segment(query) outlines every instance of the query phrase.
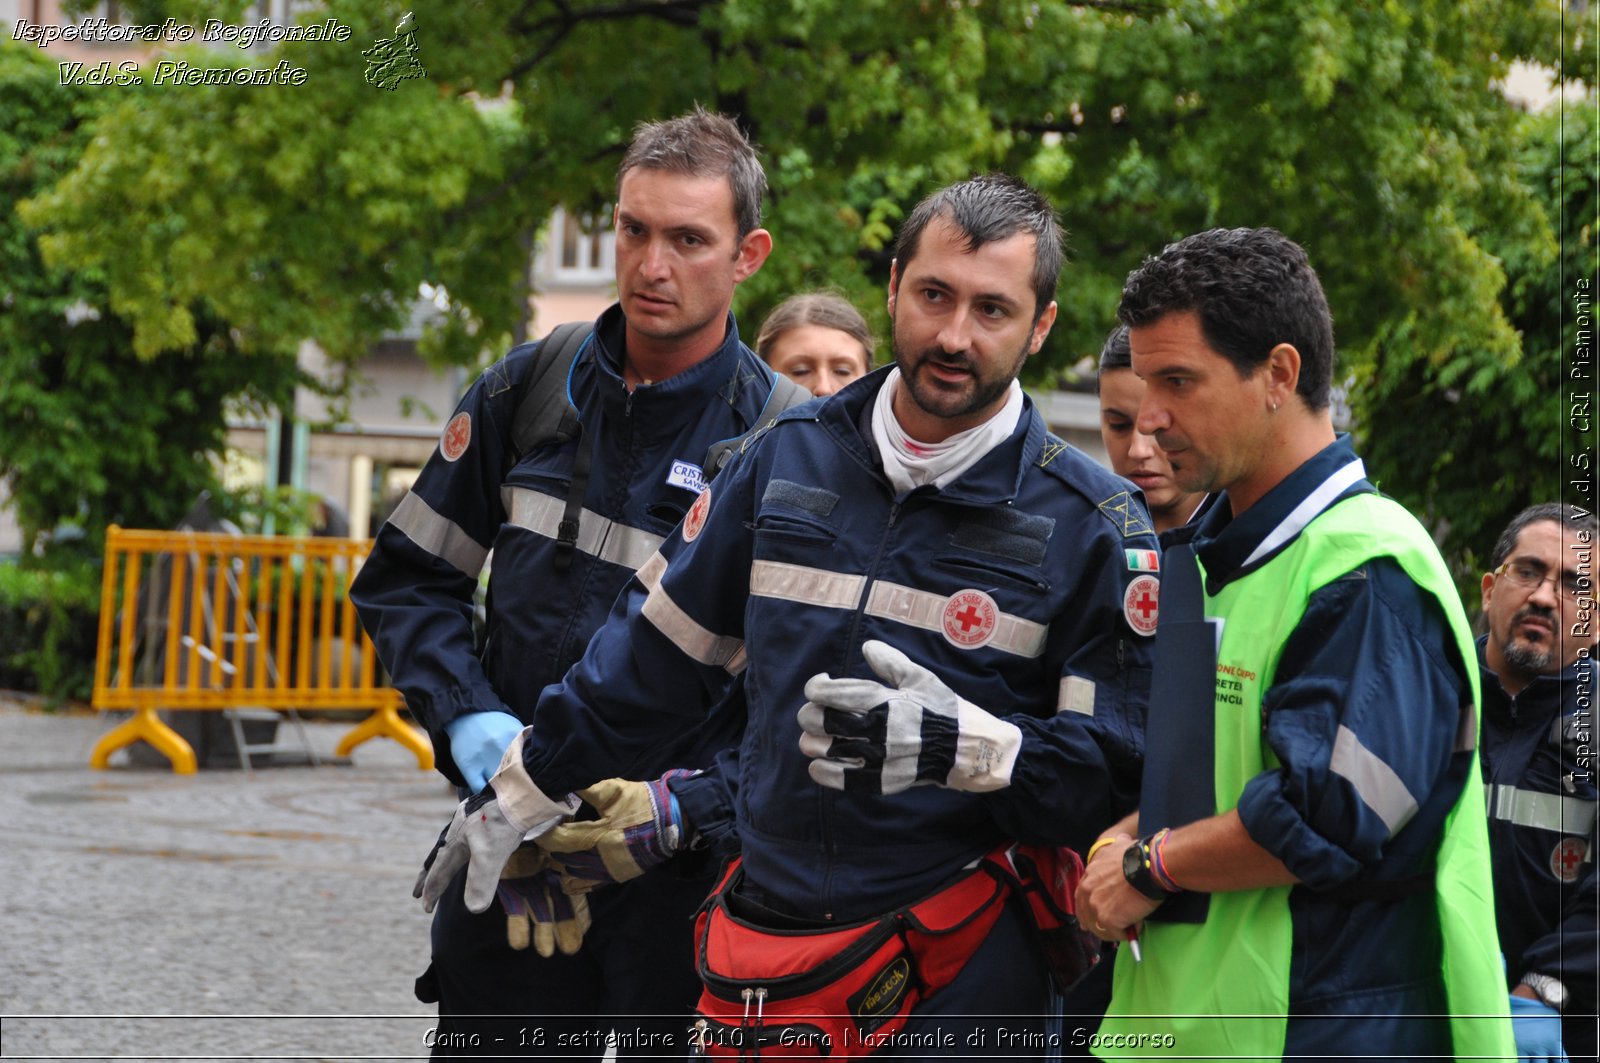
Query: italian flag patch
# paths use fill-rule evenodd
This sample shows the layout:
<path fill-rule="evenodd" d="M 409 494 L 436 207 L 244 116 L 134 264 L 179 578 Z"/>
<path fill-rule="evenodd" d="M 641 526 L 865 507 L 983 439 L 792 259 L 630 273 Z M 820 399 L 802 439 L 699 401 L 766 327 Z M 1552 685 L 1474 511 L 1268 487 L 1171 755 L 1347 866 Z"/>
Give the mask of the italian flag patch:
<path fill-rule="evenodd" d="M 1125 553 L 1127 566 L 1130 571 L 1145 572 L 1158 572 L 1160 568 L 1159 555 L 1157 551 L 1145 550 L 1125 549 Z"/>

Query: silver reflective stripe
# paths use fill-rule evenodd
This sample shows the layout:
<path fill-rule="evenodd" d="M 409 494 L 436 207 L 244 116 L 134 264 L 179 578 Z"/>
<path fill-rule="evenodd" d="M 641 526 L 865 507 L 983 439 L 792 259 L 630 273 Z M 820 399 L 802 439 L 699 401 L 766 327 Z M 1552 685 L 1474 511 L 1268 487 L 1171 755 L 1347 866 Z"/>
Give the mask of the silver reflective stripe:
<path fill-rule="evenodd" d="M 1489 817 L 1508 821 L 1516 825 L 1586 837 L 1595 827 L 1597 815 L 1597 801 L 1526 790 L 1503 784 L 1485 784 L 1485 799 Z"/>
<path fill-rule="evenodd" d="M 1069 674 L 1060 679 L 1057 712 L 1068 711 L 1090 716 L 1094 715 L 1095 692 L 1096 687 L 1094 682 L 1083 677 Z"/>
<path fill-rule="evenodd" d="M 758 560 L 751 565 L 750 591 L 752 595 L 775 598 L 818 607 L 853 609 L 859 604 L 866 577 L 787 563 Z"/>
<path fill-rule="evenodd" d="M 471 578 L 477 579 L 489 551 L 457 525 L 434 510 L 414 492 L 408 492 L 387 521 L 425 551 L 447 562 Z"/>
<path fill-rule="evenodd" d="M 676 604 L 660 583 L 667 569 L 667 560 L 657 552 L 637 572 L 637 577 L 649 592 L 640 612 L 683 653 L 702 664 L 734 670 L 744 668 L 743 641 L 735 637 L 718 635 L 703 627 Z"/>
<path fill-rule="evenodd" d="M 950 598 L 885 581 L 879 581 L 872 584 L 865 611 L 868 615 L 893 620 L 926 630 L 944 632 L 943 615 Z M 1000 611 L 997 621 L 995 634 L 986 645 L 1021 657 L 1036 658 L 1042 654 L 1048 629 L 1045 625 Z"/>
<path fill-rule="evenodd" d="M 1346 489 L 1365 478 L 1365 469 L 1360 459 L 1355 459 L 1334 472 L 1286 516 L 1259 544 L 1241 566 L 1246 568 L 1296 536 L 1317 516 L 1321 513 Z"/>
<path fill-rule="evenodd" d="M 610 520 L 586 508 L 581 510 L 576 550 L 635 572 L 665 541 L 662 536 Z M 565 506 L 563 499 L 525 488 L 502 487 L 502 500 L 510 523 L 552 539 L 557 538 Z"/>
<path fill-rule="evenodd" d="M 1353 732 L 1341 725 L 1337 733 L 1329 766 L 1331 771 L 1349 781 L 1362 801 L 1378 814 L 1388 827 L 1392 838 L 1417 811 L 1417 803 L 1398 775 L 1383 761 L 1364 746 Z"/>

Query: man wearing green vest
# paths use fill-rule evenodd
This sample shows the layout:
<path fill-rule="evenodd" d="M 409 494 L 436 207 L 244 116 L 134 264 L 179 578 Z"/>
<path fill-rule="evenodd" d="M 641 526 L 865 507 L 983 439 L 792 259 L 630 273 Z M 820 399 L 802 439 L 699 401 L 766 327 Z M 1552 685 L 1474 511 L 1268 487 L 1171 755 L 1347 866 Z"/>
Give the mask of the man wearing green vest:
<path fill-rule="evenodd" d="M 1334 343 L 1327 301 L 1303 250 L 1274 229 L 1214 230 L 1185 238 L 1144 263 L 1127 279 L 1118 316 L 1129 326 L 1133 369 L 1147 384 L 1135 427 L 1156 437 L 1185 492 L 1226 492 L 1202 520 L 1168 539 L 1139 811 L 1108 831 L 1094 849 L 1078 896 L 1080 920 L 1108 941 L 1138 937 L 1141 950 L 1118 949 L 1112 1005 L 1090 1048 L 1105 1058 L 1223 1056 L 1256 1059 L 1381 1055 L 1386 1058 L 1515 1057 L 1495 936 L 1482 790 L 1477 784 L 1477 672 L 1471 635 L 1451 579 L 1427 532 L 1402 507 L 1376 493 L 1347 438 L 1335 435 L 1329 410 Z"/>

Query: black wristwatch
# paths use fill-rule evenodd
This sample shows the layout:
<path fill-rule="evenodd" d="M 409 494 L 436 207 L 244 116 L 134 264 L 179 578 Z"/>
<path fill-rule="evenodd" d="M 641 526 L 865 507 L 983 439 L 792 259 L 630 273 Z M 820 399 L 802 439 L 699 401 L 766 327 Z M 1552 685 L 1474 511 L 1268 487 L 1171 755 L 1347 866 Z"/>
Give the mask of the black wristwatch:
<path fill-rule="evenodd" d="M 1149 839 L 1138 839 L 1124 851 L 1123 862 L 1123 873 L 1128 884 L 1150 900 L 1163 901 L 1172 895 L 1154 879 L 1150 863 Z"/>

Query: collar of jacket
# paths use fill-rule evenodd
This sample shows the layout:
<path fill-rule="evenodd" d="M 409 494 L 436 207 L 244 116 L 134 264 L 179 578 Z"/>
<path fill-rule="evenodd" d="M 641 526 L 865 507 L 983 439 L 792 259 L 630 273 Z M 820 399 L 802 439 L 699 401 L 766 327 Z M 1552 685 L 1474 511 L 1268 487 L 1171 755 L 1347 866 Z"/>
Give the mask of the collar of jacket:
<path fill-rule="evenodd" d="M 1486 663 L 1487 634 L 1477 637 L 1476 646 L 1481 678 L 1481 688 L 1484 713 L 1508 721 L 1546 720 L 1564 706 L 1563 694 L 1585 681 L 1595 682 L 1597 669 L 1593 660 L 1587 662 L 1586 673 L 1579 668 L 1586 663 L 1581 659 L 1553 674 L 1536 675 L 1513 699 L 1501 686 L 1498 674 Z M 1513 716 L 1513 705 L 1517 711 Z"/>
<path fill-rule="evenodd" d="M 1195 530 L 1192 541 L 1206 573 L 1207 594 L 1215 595 L 1231 581 L 1242 577 L 1264 565 L 1295 540 L 1290 538 L 1276 549 L 1246 564 L 1259 545 L 1311 494 L 1333 474 L 1357 458 L 1348 434 L 1342 434 L 1266 493 L 1243 517 L 1235 518 L 1225 492 L 1208 509 Z M 1338 494 L 1329 504 L 1351 495 L 1376 491 L 1372 484 L 1363 477 Z"/>
<path fill-rule="evenodd" d="M 655 435 L 673 432 L 701 416 L 709 404 L 719 401 L 735 409 L 742 409 L 741 396 L 752 386 L 763 385 L 762 399 L 771 386 L 772 375 L 740 341 L 734 314 L 728 313 L 724 340 L 708 357 L 666 380 L 629 391 L 622 373 L 626 323 L 619 303 L 611 305 L 596 321 L 591 345 L 595 355 L 574 369 L 573 390 L 575 398 L 586 374 L 608 413 L 620 416 L 626 411 L 639 420 L 637 429 Z M 753 405 L 759 411 L 761 401 Z"/>
<path fill-rule="evenodd" d="M 1024 391 L 1024 409 L 1016 430 L 954 481 L 939 489 L 927 485 L 913 490 L 910 495 L 937 494 L 941 500 L 974 505 L 991 505 L 1012 502 L 1017 496 L 1029 467 L 1038 462 L 1048 430 L 1031 400 Z M 816 408 L 814 417 L 842 448 L 888 486 L 869 427 L 871 407 L 893 366 L 885 366 L 847 385 Z"/>

